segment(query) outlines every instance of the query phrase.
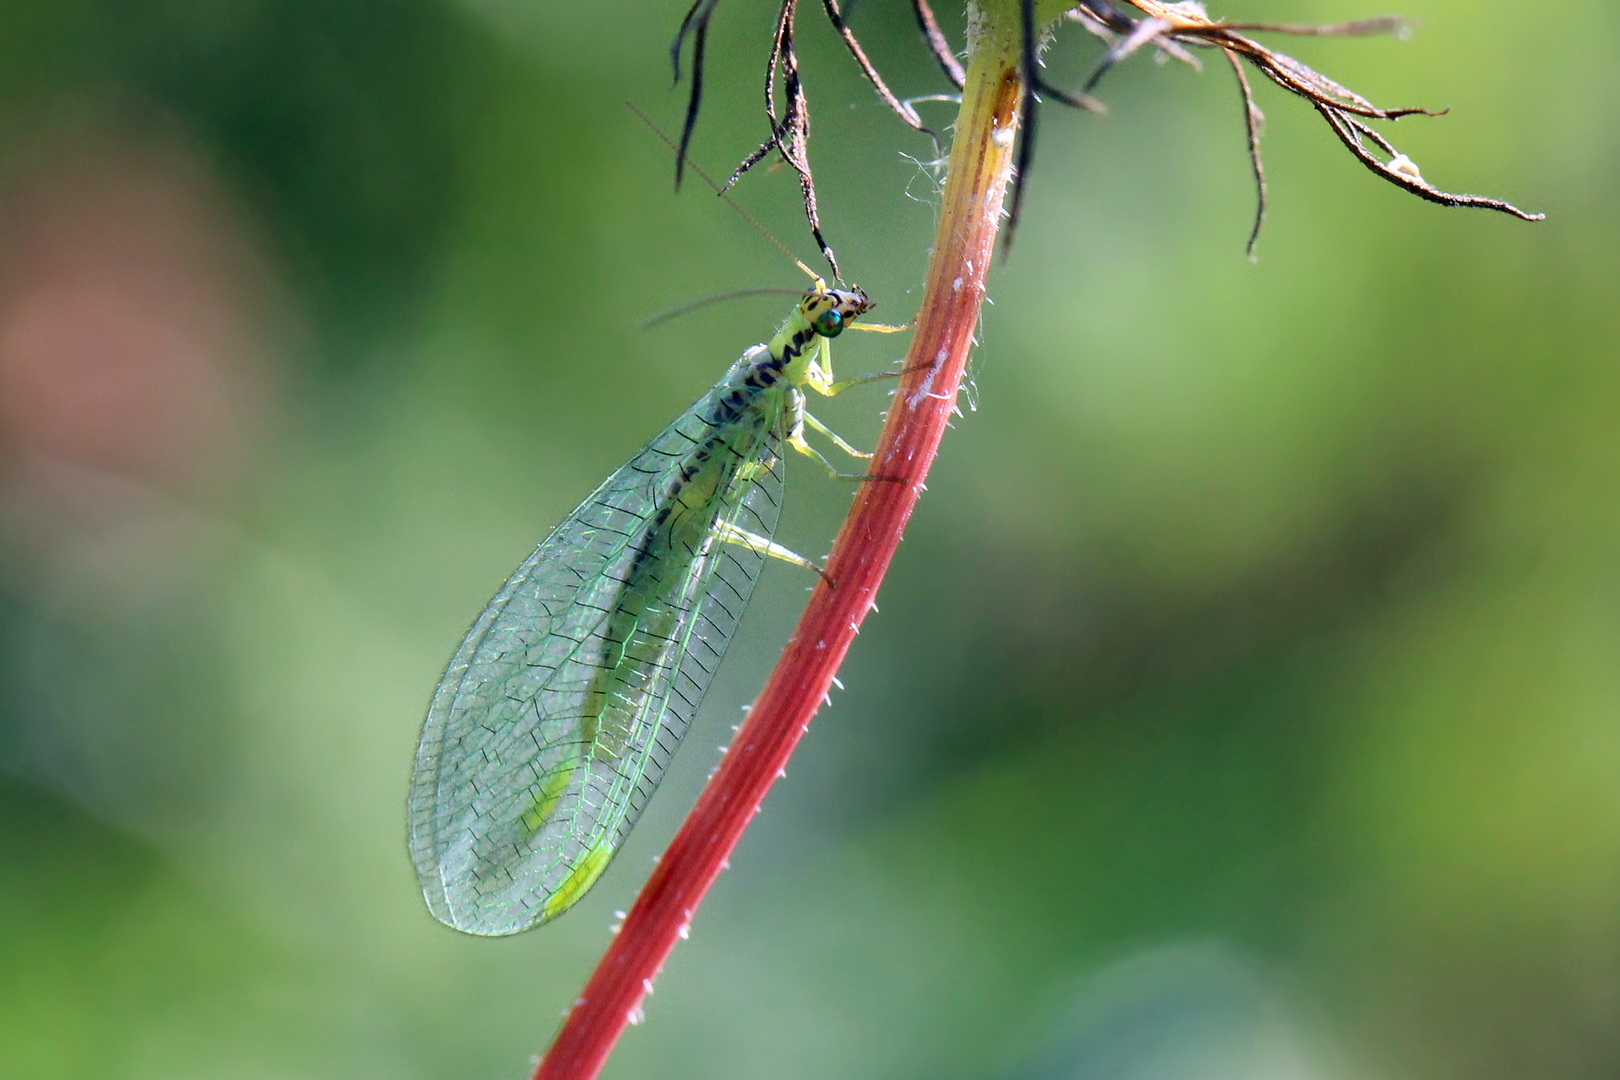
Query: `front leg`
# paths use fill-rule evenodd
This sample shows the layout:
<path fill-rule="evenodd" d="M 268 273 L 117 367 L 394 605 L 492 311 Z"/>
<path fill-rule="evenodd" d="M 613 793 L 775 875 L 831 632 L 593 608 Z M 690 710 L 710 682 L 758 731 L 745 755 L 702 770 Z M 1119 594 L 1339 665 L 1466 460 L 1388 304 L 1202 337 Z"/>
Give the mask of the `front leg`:
<path fill-rule="evenodd" d="M 907 369 L 876 373 L 838 381 L 834 381 L 830 358 L 830 344 L 824 339 L 818 339 L 820 350 L 817 356 L 810 361 L 803 384 L 823 396 L 832 397 L 851 387 L 890 378 L 899 378 Z M 864 330 L 870 327 L 856 327 Z"/>

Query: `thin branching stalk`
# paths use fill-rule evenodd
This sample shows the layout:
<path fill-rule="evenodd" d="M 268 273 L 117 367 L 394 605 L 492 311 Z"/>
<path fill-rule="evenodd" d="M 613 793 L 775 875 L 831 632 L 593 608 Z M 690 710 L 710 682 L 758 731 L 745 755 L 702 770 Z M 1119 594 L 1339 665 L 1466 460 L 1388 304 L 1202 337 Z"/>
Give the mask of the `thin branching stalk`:
<path fill-rule="evenodd" d="M 972 28 L 963 97 L 949 158 L 934 249 L 908 361 L 873 462 L 872 473 L 895 481 L 863 484 L 828 559 L 827 572 L 837 587 L 818 584 L 790 642 L 720 766 L 644 888 L 535 1074 L 536 1080 L 586 1080 L 597 1075 L 622 1029 L 636 1016 L 659 971 L 821 704 L 879 589 L 952 415 L 978 320 L 1009 179 L 1022 86 L 1017 5 L 1001 5 L 998 11 L 981 12 Z"/>

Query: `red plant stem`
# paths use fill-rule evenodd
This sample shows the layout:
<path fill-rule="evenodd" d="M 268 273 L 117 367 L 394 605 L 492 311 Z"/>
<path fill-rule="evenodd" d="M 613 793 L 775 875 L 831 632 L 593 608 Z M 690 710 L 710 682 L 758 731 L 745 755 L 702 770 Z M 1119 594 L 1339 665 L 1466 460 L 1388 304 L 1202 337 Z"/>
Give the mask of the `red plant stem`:
<path fill-rule="evenodd" d="M 897 481 L 863 483 L 829 557 L 827 571 L 837 587 L 818 586 L 779 662 L 715 774 L 658 864 L 537 1070 L 534 1080 L 589 1080 L 597 1075 L 626 1024 L 636 1015 L 654 979 L 831 688 L 833 678 L 876 596 L 952 414 L 984 295 L 1008 180 L 1020 89 L 1015 30 L 992 35 L 981 24 L 972 47 L 962 105 L 956 126 L 926 289 L 906 367 L 870 471 Z"/>

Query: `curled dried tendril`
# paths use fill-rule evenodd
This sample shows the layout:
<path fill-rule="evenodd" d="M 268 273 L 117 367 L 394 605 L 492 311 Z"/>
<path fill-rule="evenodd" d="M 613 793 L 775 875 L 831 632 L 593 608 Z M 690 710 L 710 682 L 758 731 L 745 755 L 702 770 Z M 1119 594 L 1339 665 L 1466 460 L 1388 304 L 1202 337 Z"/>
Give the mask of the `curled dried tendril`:
<path fill-rule="evenodd" d="M 1304 64 L 1247 36 L 1254 33 L 1344 37 L 1407 33 L 1405 19 L 1386 16 L 1328 25 L 1234 22 L 1212 19 L 1199 2 L 1148 0 L 1080 0 L 1064 16 L 1104 42 L 1107 49 L 1077 93 L 1051 85 L 1041 72 L 1040 53 L 1046 42 L 1036 20 L 1036 0 L 1021 0 L 1021 65 L 1024 84 L 1015 180 L 1008 204 L 1007 244 L 1015 233 L 1033 163 L 1041 99 L 1099 113 L 1104 110 L 1092 93 L 1109 69 L 1149 45 L 1163 57 L 1201 68 L 1196 50 L 1219 49 L 1234 73 L 1243 103 L 1244 130 L 1257 193 L 1256 210 L 1248 242 L 1251 257 L 1265 217 L 1268 187 L 1259 146 L 1263 122 L 1245 65 L 1288 92 L 1309 102 L 1349 151 L 1371 172 L 1421 198 L 1445 205 L 1495 210 L 1529 221 L 1543 218 L 1497 198 L 1443 191 L 1426 181 L 1417 166 L 1368 122 L 1443 114 L 1419 108 L 1383 108 Z M 766 65 L 764 96 L 769 135 L 734 171 L 725 188 L 774 151 L 799 177 L 809 229 L 837 277 L 837 262 L 822 232 L 808 152 L 811 121 L 793 41 L 798 0 L 782 0 Z M 694 0 L 671 46 L 677 84 L 681 79 L 681 54 L 688 37 L 692 42 L 692 67 L 686 114 L 678 151 L 676 180 L 679 184 L 702 101 L 705 45 L 709 23 L 719 0 Z M 821 0 L 825 14 L 881 100 L 910 127 L 938 141 L 909 104 L 892 93 L 866 55 L 837 0 Z M 960 90 L 965 74 L 925 0 L 911 0 L 922 38 L 949 81 Z"/>
<path fill-rule="evenodd" d="M 1310 103 L 1349 150 L 1367 169 L 1419 197 L 1445 205 L 1491 209 L 1527 220 L 1541 220 L 1542 214 L 1528 213 L 1501 199 L 1443 191 L 1425 180 L 1415 165 L 1369 124 L 1368 120 L 1396 120 L 1409 115 L 1443 115 L 1423 108 L 1383 108 L 1306 65 L 1247 36 L 1252 33 L 1342 37 L 1408 33 L 1408 21 L 1391 15 L 1327 25 L 1227 22 L 1210 18 L 1201 3 L 1128 0 L 1133 14 L 1111 0 L 1083 0 L 1066 15 L 1106 44 L 1107 50 L 1083 85 L 1082 93 L 1087 99 L 1111 67 L 1149 44 L 1166 56 L 1200 68 L 1192 49 L 1219 49 L 1228 61 L 1240 89 L 1247 145 L 1257 193 L 1256 210 L 1247 246 L 1251 258 L 1265 217 L 1267 188 L 1260 146 L 1263 115 L 1256 104 L 1245 63 L 1274 83 Z M 1019 175 L 1010 201 L 1008 237 L 1015 231 L 1033 153 L 1033 126 L 1026 125 L 1019 157 Z M 1035 0 L 1021 0 L 1025 29 L 1025 71 L 1037 66 L 1031 42 Z M 1034 95 L 1050 91 L 1036 78 L 1026 77 L 1026 116 L 1034 116 Z"/>
<path fill-rule="evenodd" d="M 840 276 L 834 253 L 823 235 L 809 158 L 810 116 L 793 41 L 799 0 L 782 0 L 767 60 L 764 83 L 764 104 L 770 132 L 762 143 L 742 160 L 723 186 L 726 190 L 774 150 L 799 178 L 807 222 L 819 248 L 836 278 Z M 701 106 L 705 49 L 708 26 L 719 0 L 695 0 L 685 16 L 671 48 L 676 83 L 681 79 L 681 55 L 688 36 L 692 41 L 692 71 L 687 107 L 677 157 L 676 184 L 680 184 L 688 151 Z M 821 0 L 825 15 L 868 81 L 883 102 L 911 128 L 931 138 L 937 157 L 940 144 L 936 133 L 924 125 L 911 104 L 897 97 L 888 87 L 849 26 L 837 0 Z M 924 41 L 953 84 L 961 88 L 965 76 L 926 0 L 911 0 Z"/>

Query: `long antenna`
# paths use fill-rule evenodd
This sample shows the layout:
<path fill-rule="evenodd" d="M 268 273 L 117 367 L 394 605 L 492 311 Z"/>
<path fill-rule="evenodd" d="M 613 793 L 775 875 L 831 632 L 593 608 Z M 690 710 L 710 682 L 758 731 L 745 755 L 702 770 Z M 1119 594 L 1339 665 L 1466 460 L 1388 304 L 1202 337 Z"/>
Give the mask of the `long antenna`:
<path fill-rule="evenodd" d="M 759 222 L 757 218 L 737 202 L 696 163 L 682 154 L 677 144 L 654 123 L 635 103 L 627 99 L 623 102 L 645 126 L 683 160 L 684 166 L 696 175 L 745 220 L 753 228 L 814 281 L 820 283 L 822 279 L 794 255 L 792 251 Z M 840 277 L 836 263 L 832 262 L 829 252 L 828 256 L 836 279 Z"/>
<path fill-rule="evenodd" d="M 749 288 L 719 294 L 685 302 L 646 318 L 637 325 L 637 329 L 645 331 L 711 304 L 748 296 L 763 295 L 787 295 L 798 296 L 802 295 L 802 290 L 779 288 Z"/>

